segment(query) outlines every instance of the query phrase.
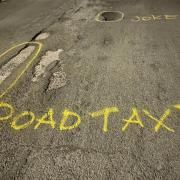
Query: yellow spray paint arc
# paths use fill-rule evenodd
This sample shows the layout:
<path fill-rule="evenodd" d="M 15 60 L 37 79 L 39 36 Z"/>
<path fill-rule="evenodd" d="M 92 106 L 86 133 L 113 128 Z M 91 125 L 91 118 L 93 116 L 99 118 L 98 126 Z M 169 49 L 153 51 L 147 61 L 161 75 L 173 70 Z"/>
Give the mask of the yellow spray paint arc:
<path fill-rule="evenodd" d="M 4 97 L 16 84 L 18 81 L 24 74 L 29 68 L 30 66 L 37 57 L 41 51 L 43 44 L 39 42 L 24 42 L 22 43 L 21 43 L 12 47 L 4 52 L 5 53 L 0 54 L 0 58 L 1 58 L 6 55 L 11 51 L 21 46 L 22 46 L 26 45 L 31 44 L 39 46 L 35 49 L 35 53 L 32 56 L 29 61 L 26 65 L 25 67 L 19 75 L 14 78 L 16 79 L 12 81 L 14 82 L 10 83 L 10 85 L 1 93 L 0 94 L 0 98 Z"/>

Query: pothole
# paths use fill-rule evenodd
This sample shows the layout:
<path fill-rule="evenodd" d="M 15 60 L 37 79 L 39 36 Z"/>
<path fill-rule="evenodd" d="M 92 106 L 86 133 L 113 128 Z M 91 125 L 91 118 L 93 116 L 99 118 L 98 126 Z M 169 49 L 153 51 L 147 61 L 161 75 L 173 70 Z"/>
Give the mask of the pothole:
<path fill-rule="evenodd" d="M 51 33 L 45 32 L 44 32 L 40 34 L 34 39 L 37 40 L 43 40 L 48 38 L 50 34 Z"/>
<path fill-rule="evenodd" d="M 124 13 L 120 11 L 103 11 L 99 13 L 98 13 L 95 19 L 96 21 L 103 22 L 118 22 L 122 20 L 123 20 L 124 16 Z"/>
<path fill-rule="evenodd" d="M 57 72 L 53 73 L 52 78 L 51 76 L 50 82 L 48 88 L 48 90 L 51 90 L 58 89 L 65 86 L 67 82 L 66 74 L 63 70 L 63 68 L 61 68 L 61 70 Z"/>
<path fill-rule="evenodd" d="M 21 64 L 25 62 L 28 57 L 32 54 L 35 48 L 34 46 L 28 46 L 28 47 L 22 50 L 18 55 L 14 57 L 8 62 L 3 66 L 2 67 L 0 70 L 0 84 L 8 77 L 11 75 L 14 70 L 14 69 L 18 68 Z"/>
<path fill-rule="evenodd" d="M 34 76 L 33 77 L 32 82 L 37 82 L 42 76 L 44 77 L 46 73 L 46 69 L 48 66 L 56 61 L 60 61 L 60 57 L 59 56 L 61 52 L 62 54 L 63 50 L 61 49 L 56 50 L 58 51 L 47 51 L 46 53 L 41 59 L 39 63 L 35 68 Z"/>

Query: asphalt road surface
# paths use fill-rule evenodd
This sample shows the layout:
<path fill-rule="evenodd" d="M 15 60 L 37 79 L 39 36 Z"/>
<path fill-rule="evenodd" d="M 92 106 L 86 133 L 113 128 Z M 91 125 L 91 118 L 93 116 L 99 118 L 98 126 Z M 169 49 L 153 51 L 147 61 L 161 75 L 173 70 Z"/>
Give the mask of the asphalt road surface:
<path fill-rule="evenodd" d="M 174 0 L 44 0 L 7 0 L 0 3 L 0 152 L 0 180 L 134 180 L 180 180 L 180 175 L 180 29 L 180 0 Z"/>

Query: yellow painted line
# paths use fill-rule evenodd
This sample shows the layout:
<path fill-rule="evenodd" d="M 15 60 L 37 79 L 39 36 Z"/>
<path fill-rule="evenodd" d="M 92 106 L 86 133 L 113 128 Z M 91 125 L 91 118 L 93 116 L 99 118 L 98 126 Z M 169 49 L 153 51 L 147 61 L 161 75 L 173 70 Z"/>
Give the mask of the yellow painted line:
<path fill-rule="evenodd" d="M 26 65 L 25 67 L 19 75 L 15 77 L 15 80 L 1 93 L 0 94 L 0 98 L 4 97 L 16 84 L 18 81 L 24 74 L 29 68 L 30 66 L 37 57 L 41 51 L 43 44 L 39 42 L 25 42 L 21 43 L 12 47 L 1 54 L 0 53 L 0 58 L 1 58 L 6 55 L 11 51 L 21 46 L 29 44 L 33 44 L 39 46 L 35 49 L 35 53 L 34 54 Z"/>

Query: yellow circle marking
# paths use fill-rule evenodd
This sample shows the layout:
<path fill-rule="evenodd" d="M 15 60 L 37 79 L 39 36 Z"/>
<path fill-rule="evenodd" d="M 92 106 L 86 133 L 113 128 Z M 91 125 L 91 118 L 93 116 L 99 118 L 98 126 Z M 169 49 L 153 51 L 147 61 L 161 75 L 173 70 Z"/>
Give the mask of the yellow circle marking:
<path fill-rule="evenodd" d="M 0 121 L 9 120 L 7 119 L 11 118 L 14 112 L 14 108 L 9 104 L 4 102 L 0 102 L 0 107 L 7 108 L 10 110 L 9 115 L 2 117 L 0 117 Z"/>
<path fill-rule="evenodd" d="M 22 71 L 15 79 L 4 91 L 5 92 L 0 93 L 0 98 L 4 97 L 16 84 L 18 81 L 24 74 L 28 69 L 32 63 L 37 57 L 41 51 L 43 44 L 39 42 L 26 42 L 19 44 L 12 47 L 4 52 L 5 53 L 0 54 L 0 58 L 1 58 L 7 54 L 11 51 L 21 46 L 29 44 L 33 44 L 38 46 L 38 47 L 34 54 L 26 65 L 24 69 Z"/>
<path fill-rule="evenodd" d="M 118 22 L 123 20 L 124 16 L 125 16 L 123 12 L 119 11 L 101 11 L 103 12 L 98 13 L 95 18 L 96 21 L 101 22 Z M 104 13 L 107 13 L 110 12 L 121 14 L 121 18 L 116 19 L 118 20 L 106 21 L 100 20 L 100 16 Z"/>

